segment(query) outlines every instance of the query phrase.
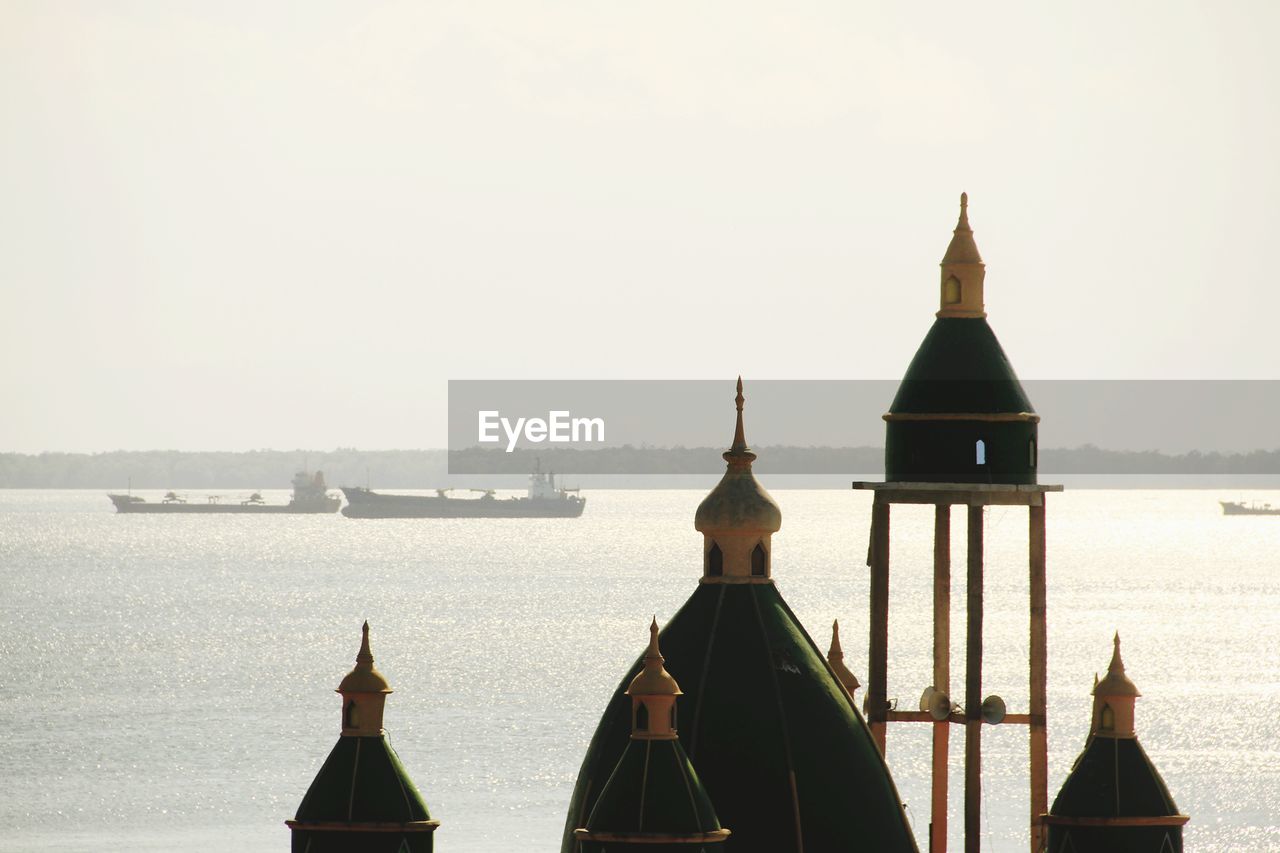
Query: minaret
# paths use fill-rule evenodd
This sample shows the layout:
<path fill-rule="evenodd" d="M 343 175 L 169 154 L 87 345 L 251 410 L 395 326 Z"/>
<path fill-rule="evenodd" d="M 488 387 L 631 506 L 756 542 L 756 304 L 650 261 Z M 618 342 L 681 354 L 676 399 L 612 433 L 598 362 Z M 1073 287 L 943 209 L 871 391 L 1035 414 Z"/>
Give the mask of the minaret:
<path fill-rule="evenodd" d="M 385 677 L 374 668 L 369 639 L 369 625 L 365 621 L 355 667 L 344 677 L 336 691 L 342 696 L 341 736 L 316 776 L 301 803 L 294 819 L 286 822 L 292 832 L 292 850 L 297 853 L 428 853 L 433 850 L 433 834 L 440 822 L 431 818 L 425 803 L 390 744 L 382 727 L 386 696 L 393 691 Z"/>
<path fill-rule="evenodd" d="M 844 655 L 840 644 L 838 620 L 833 620 L 831 644 L 827 656 L 828 662 L 837 679 L 856 703 L 856 692 L 861 686 L 857 678 L 847 667 L 844 663 Z"/>
<path fill-rule="evenodd" d="M 1048 852 L 1058 853 L 1182 853 L 1182 828 L 1190 818 L 1180 814 L 1168 788 L 1136 737 L 1134 712 L 1136 700 L 1141 694 L 1125 672 L 1117 633 L 1109 669 L 1101 682 L 1095 677 L 1092 723 L 1084 751 L 1079 755 L 1044 821 L 1048 829 Z"/>
<path fill-rule="evenodd" d="M 720 482 L 700 504 L 695 515 L 695 529 L 703 533 L 704 569 L 702 583 L 771 583 L 771 536 L 781 527 L 781 513 L 775 501 L 753 476 L 752 465 L 757 456 L 747 445 L 744 432 L 743 411 L 744 398 L 742 380 L 740 376 L 737 382 L 735 431 L 731 448 L 722 455 L 727 464 L 726 473 Z"/>
<path fill-rule="evenodd" d="M 641 669 L 624 692 L 631 699 L 631 740 L 600 794 L 585 825 L 573 831 L 582 853 L 604 853 L 615 850 L 641 850 L 649 852 L 706 850 L 705 845 L 720 844 L 731 834 L 720 825 L 711 801 L 679 741 L 676 726 L 676 701 L 683 691 L 663 666 L 655 617 L 650 627 L 650 641 Z"/>
<path fill-rule="evenodd" d="M 968 202 L 967 193 L 961 193 L 961 208 L 958 222 L 941 264 L 940 308 L 936 317 L 982 318 L 986 316 L 983 294 L 985 267 L 974 240 L 973 232 L 969 225 L 967 208 Z"/>

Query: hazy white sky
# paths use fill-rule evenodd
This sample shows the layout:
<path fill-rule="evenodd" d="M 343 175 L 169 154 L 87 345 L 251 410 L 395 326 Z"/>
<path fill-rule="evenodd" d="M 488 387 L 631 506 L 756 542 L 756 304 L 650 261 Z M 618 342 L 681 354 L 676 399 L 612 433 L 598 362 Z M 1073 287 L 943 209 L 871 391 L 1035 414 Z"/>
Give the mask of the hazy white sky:
<path fill-rule="evenodd" d="M 447 378 L 701 377 L 886 378 L 900 375 L 937 309 L 937 269 L 964 189 L 985 261 L 989 318 L 1024 378 L 1280 378 L 1275 250 L 1280 222 L 1280 2 L 881 3 L 615 2 L 3 2 L 0 15 L 0 450 L 219 449 L 443 446 Z"/>

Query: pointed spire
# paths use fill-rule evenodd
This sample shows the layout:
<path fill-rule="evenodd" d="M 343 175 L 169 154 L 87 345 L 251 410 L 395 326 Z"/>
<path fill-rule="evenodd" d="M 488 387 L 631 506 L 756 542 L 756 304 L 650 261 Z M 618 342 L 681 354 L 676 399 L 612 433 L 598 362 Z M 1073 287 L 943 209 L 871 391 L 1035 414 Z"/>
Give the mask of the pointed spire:
<path fill-rule="evenodd" d="M 727 462 L 748 466 L 757 458 L 756 454 L 748 447 L 745 438 L 743 411 L 745 398 L 743 392 L 743 383 L 740 375 L 737 380 L 735 401 L 736 407 L 736 422 L 733 442 L 730 449 L 721 455 Z"/>
<path fill-rule="evenodd" d="M 838 620 L 833 620 L 831 645 L 827 657 L 829 665 L 839 681 L 852 698 L 861 685 L 856 677 L 843 662 L 844 657 L 839 638 L 839 629 Z"/>
<path fill-rule="evenodd" d="M 643 660 L 643 668 L 632 681 L 626 691 L 626 695 L 635 696 L 668 695 L 681 695 L 682 693 L 676 681 L 664 668 L 664 660 L 659 647 L 659 632 L 655 615 L 649 628 L 650 634 L 650 641 Z"/>
<path fill-rule="evenodd" d="M 650 628 L 650 640 L 646 655 L 644 659 L 647 666 L 656 661 L 656 665 L 661 665 L 665 660 L 661 653 L 659 645 L 659 630 L 656 620 L 656 613 L 652 618 Z"/>
<path fill-rule="evenodd" d="M 370 650 L 369 625 L 366 620 L 362 627 L 362 639 L 355 666 L 344 678 L 336 691 L 342 693 L 389 693 L 393 692 L 384 676 L 374 666 L 374 660 Z"/>
<path fill-rule="evenodd" d="M 1117 630 L 1113 639 L 1113 654 L 1106 674 L 1101 681 L 1096 683 L 1094 689 L 1094 696 L 1141 696 L 1140 692 L 1126 674 L 1120 650 L 1120 638 Z"/>
<path fill-rule="evenodd" d="M 942 261 L 943 265 L 952 264 L 982 264 L 983 262 L 975 243 L 972 230 L 969 223 L 967 209 L 968 200 L 967 193 L 962 193 L 960 203 L 960 214 L 950 243 Z"/>
<path fill-rule="evenodd" d="M 372 669 L 373 659 L 371 652 L 369 638 L 369 623 L 365 620 L 362 627 L 362 639 L 360 649 L 357 656 L 357 664 L 366 666 Z"/>

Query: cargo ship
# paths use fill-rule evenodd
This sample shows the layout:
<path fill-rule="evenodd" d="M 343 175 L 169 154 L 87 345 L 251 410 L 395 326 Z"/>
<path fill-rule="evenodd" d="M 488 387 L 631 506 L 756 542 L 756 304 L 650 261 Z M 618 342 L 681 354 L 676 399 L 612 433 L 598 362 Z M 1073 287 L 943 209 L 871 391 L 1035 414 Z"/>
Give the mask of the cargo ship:
<path fill-rule="evenodd" d="M 322 471 L 314 473 L 300 472 L 294 476 L 292 497 L 288 504 L 272 504 L 265 501 L 259 491 L 241 500 L 224 502 L 223 497 L 216 495 L 205 496 L 204 501 L 193 501 L 171 490 L 159 502 L 151 502 L 131 494 L 107 494 L 119 513 L 208 513 L 231 514 L 312 514 L 337 512 L 341 505 L 341 498 L 329 494 Z"/>
<path fill-rule="evenodd" d="M 481 494 L 478 498 L 450 497 L 451 489 L 436 489 L 436 495 L 402 495 L 378 493 L 362 487 L 340 487 L 348 502 L 341 512 L 349 518 L 575 518 L 582 515 L 587 500 L 578 494 L 579 490 L 559 487 L 555 484 L 555 475 L 537 470 L 531 476 L 527 496 L 498 499 L 493 489 L 470 489 Z"/>
<path fill-rule="evenodd" d="M 1251 502 L 1247 504 L 1243 502 L 1219 501 L 1224 515 L 1280 515 L 1280 508 L 1274 507 L 1269 503 Z"/>

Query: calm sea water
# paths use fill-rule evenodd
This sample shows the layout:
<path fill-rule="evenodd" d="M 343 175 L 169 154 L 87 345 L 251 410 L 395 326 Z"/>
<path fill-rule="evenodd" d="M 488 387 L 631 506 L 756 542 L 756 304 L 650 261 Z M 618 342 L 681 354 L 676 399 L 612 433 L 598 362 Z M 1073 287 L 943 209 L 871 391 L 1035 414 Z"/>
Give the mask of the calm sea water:
<path fill-rule="evenodd" d="M 339 733 L 339 700 L 332 691 L 354 660 L 362 619 L 370 620 L 376 661 L 395 689 L 385 715 L 392 742 L 442 824 L 436 839 L 440 851 L 555 851 L 578 764 L 608 695 L 645 643 L 648 617 L 669 618 L 694 588 L 700 569 L 700 539 L 691 522 L 702 491 L 594 492 L 578 520 L 350 520 L 337 516 L 118 516 L 98 491 L 8 491 L 0 500 L 0 850 L 287 851 L 290 816 Z M 1128 672 L 1140 688 L 1138 732 L 1190 822 L 1187 849 L 1206 852 L 1280 850 L 1280 517 L 1225 518 L 1208 491 L 1079 491 L 1049 496 L 1050 788 L 1055 792 L 1087 735 L 1091 678 L 1109 662 L 1112 631 L 1120 629 Z M 822 649 L 838 616 L 849 664 L 866 675 L 868 494 L 840 491 L 778 491 L 785 526 L 774 542 L 777 584 Z M 1026 510 L 1010 508 L 987 513 L 987 691 L 1001 693 L 1013 713 L 1026 710 Z M 911 708 L 930 679 L 931 509 L 894 508 L 890 693 Z M 1026 729 L 986 728 L 984 818 L 986 851 L 1026 851 Z M 888 761 L 921 838 L 928 823 L 928 727 L 902 724 L 889 730 Z M 953 679 L 963 679 L 963 584 L 958 570 L 953 606 Z M 961 737 L 953 740 L 952 847 L 960 849 Z M 955 513 L 956 567 L 963 561 L 963 516 Z"/>

